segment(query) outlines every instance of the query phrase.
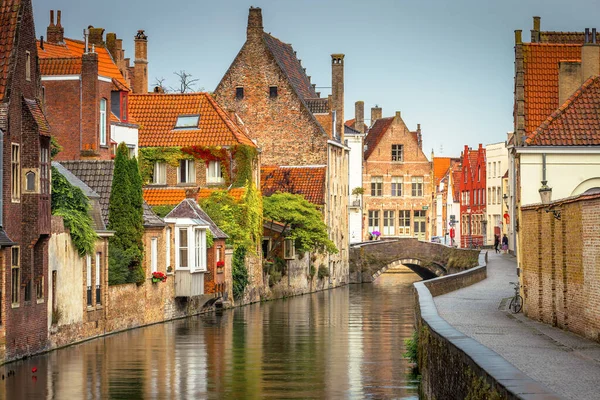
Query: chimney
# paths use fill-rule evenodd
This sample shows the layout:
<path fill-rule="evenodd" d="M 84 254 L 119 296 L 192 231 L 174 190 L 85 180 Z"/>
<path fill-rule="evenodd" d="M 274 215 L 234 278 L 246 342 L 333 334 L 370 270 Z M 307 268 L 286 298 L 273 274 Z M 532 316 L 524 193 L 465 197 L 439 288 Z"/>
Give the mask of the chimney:
<path fill-rule="evenodd" d="M 106 49 L 108 50 L 112 57 L 116 64 L 118 60 L 117 47 L 116 43 L 117 39 L 117 38 L 115 33 L 107 33 L 106 38 Z"/>
<path fill-rule="evenodd" d="M 419 148 L 423 149 L 422 148 L 422 140 L 421 125 L 419 124 L 417 124 L 417 140 Z M 433 148 L 432 150 L 432 155 L 433 153 Z M 433 158 L 432 159 L 433 161 Z"/>
<path fill-rule="evenodd" d="M 395 114 L 395 119 L 397 120 L 401 120 L 401 113 L 400 111 L 396 111 Z"/>
<path fill-rule="evenodd" d="M 365 130 L 364 121 L 364 102 L 362 101 L 358 101 L 356 102 L 355 103 L 355 129 L 363 134 Z"/>
<path fill-rule="evenodd" d="M 585 28 L 585 42 L 582 47 L 581 62 L 581 83 L 585 82 L 587 79 L 600 73 L 600 46 L 596 42 L 595 38 L 597 30 L 593 29 L 592 34 L 592 38 L 590 38 L 589 28 Z"/>
<path fill-rule="evenodd" d="M 382 118 L 382 108 L 376 105 L 375 107 L 371 108 L 371 122 L 370 126 L 373 126 L 376 121 L 377 120 Z"/>
<path fill-rule="evenodd" d="M 97 46 L 104 45 L 104 31 L 106 31 L 102 28 L 95 28 L 92 26 L 88 26 L 89 32 L 89 44 L 92 45 Z"/>
<path fill-rule="evenodd" d="M 531 31 L 531 42 L 534 43 L 539 43 L 540 41 L 540 34 L 541 18 L 538 16 L 534 16 L 533 19 L 533 28 Z"/>
<path fill-rule="evenodd" d="M 82 55 L 81 90 L 81 99 L 82 103 L 90 107 L 91 112 L 83 112 L 81 124 L 80 150 L 98 150 L 99 142 L 99 109 L 98 86 L 98 54 L 93 52 L 89 52 Z M 107 127 L 107 132 L 111 131 Z"/>
<path fill-rule="evenodd" d="M 135 37 L 135 56 L 133 80 L 133 93 L 140 94 L 146 94 L 148 91 L 148 75 L 147 68 L 148 64 L 147 55 L 147 37 L 144 32 L 144 30 L 138 30 L 138 31 Z"/>
<path fill-rule="evenodd" d="M 559 64 L 558 89 L 559 90 L 558 97 L 558 104 L 554 105 L 558 107 L 562 106 L 569 97 L 581 86 L 582 80 L 582 63 L 578 61 L 560 61 Z"/>
<path fill-rule="evenodd" d="M 247 29 L 247 41 L 250 41 L 251 39 L 258 40 L 262 40 L 263 28 L 262 13 L 261 8 L 257 7 L 255 8 L 251 6 L 249 10 L 248 22 Z"/>
<path fill-rule="evenodd" d="M 344 64 L 344 54 L 331 54 L 332 64 L 332 108 L 336 113 L 336 122 L 335 131 L 341 142 L 343 143 L 344 139 Z"/>
<path fill-rule="evenodd" d="M 57 24 L 54 23 L 54 10 L 50 10 L 50 23 L 47 29 L 47 33 L 46 38 L 48 43 L 58 44 L 64 42 L 64 29 L 61 24 L 61 12 L 59 9 L 57 12 Z"/>

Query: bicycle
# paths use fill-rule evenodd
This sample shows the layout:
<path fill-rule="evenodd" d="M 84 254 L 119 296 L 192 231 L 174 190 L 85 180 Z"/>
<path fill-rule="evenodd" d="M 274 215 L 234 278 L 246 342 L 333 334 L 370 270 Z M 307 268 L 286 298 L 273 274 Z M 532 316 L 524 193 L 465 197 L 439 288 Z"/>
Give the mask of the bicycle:
<path fill-rule="evenodd" d="M 509 306 L 509 310 L 514 314 L 518 313 L 521 311 L 523 304 L 523 299 L 521 295 L 520 294 L 520 284 L 517 282 L 508 282 L 513 285 L 515 292 L 515 293 L 510 302 Z"/>

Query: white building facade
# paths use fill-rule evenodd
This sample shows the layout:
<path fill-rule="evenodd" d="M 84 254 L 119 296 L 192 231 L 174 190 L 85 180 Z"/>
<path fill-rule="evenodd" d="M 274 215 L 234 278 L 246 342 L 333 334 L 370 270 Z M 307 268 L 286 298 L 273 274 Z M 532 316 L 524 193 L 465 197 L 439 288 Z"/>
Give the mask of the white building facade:
<path fill-rule="evenodd" d="M 490 144 L 486 146 L 487 174 L 486 181 L 487 193 L 486 210 L 487 230 L 486 235 L 487 241 L 486 245 L 493 245 L 495 235 L 502 237 L 503 226 L 506 222 L 503 211 L 503 197 L 506 193 L 503 193 L 503 177 L 508 173 L 508 152 L 505 142 Z"/>
<path fill-rule="evenodd" d="M 359 132 L 345 125 L 345 137 L 347 146 L 350 147 L 348 173 L 349 171 L 348 184 L 349 191 L 348 208 L 348 226 L 350 243 L 362 242 L 363 218 L 363 203 L 361 194 L 351 194 L 357 188 L 363 188 L 363 184 L 362 180 L 363 174 L 363 156 L 364 140 L 365 134 Z"/>

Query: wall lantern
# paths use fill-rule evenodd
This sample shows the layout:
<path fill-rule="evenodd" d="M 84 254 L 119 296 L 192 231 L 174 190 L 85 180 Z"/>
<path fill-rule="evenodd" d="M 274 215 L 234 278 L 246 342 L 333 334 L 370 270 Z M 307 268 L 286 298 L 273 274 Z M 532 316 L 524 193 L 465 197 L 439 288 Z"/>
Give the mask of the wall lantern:
<path fill-rule="evenodd" d="M 552 189 L 547 185 L 546 174 L 546 154 L 542 154 L 543 174 L 541 183 L 542 185 L 539 191 L 540 196 L 542 204 L 546 206 L 546 212 L 552 212 L 554 217 L 558 220 L 562 219 L 561 218 L 561 214 L 560 210 L 552 210 L 550 205 L 552 197 Z"/>

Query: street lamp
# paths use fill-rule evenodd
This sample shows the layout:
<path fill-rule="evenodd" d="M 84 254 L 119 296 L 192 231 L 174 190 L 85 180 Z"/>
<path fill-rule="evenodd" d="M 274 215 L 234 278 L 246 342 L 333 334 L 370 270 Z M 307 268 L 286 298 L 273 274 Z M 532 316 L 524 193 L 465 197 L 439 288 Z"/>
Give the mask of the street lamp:
<path fill-rule="evenodd" d="M 509 208 L 508 201 L 508 195 L 505 193 L 503 196 L 503 200 L 507 209 Z"/>

